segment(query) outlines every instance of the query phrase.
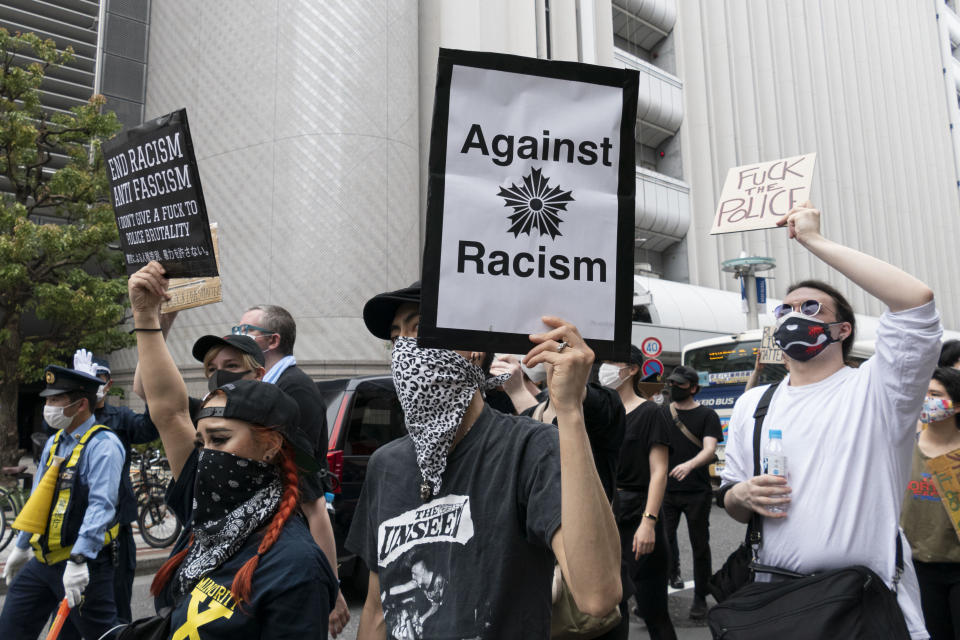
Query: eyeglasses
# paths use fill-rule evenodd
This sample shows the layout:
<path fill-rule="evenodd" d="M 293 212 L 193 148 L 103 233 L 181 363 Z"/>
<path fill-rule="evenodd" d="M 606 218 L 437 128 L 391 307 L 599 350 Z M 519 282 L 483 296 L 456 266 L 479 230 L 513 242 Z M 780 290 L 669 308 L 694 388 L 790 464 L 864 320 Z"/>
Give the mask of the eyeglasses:
<path fill-rule="evenodd" d="M 798 311 L 804 316 L 813 317 L 817 315 L 822 309 L 831 310 L 816 300 L 810 299 L 800 303 Z M 795 307 L 790 304 L 784 303 L 777 306 L 773 309 L 773 314 L 776 319 L 779 319 L 795 310 Z"/>
<path fill-rule="evenodd" d="M 265 328 L 249 324 L 240 324 L 232 327 L 231 332 L 234 335 L 241 335 L 248 336 L 250 331 L 257 331 L 267 335 L 273 335 L 275 332 Z"/>

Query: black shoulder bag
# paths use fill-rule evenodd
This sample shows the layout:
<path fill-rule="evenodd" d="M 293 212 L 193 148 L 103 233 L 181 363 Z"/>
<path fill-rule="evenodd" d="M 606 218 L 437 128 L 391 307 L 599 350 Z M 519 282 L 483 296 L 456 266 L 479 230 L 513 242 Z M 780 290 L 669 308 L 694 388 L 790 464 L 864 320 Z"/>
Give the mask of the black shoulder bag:
<path fill-rule="evenodd" d="M 858 640 L 909 640 L 910 636 L 895 592 L 903 569 L 902 545 L 898 531 L 896 539 L 896 570 L 893 590 L 888 588 L 881 577 L 868 567 L 857 565 L 806 575 L 760 564 L 756 560 L 762 541 L 762 517 L 755 513 L 748 527 L 746 540 L 710 580 L 712 593 L 716 583 L 727 590 L 745 577 L 746 583 L 731 594 L 720 591 L 719 604 L 708 612 L 708 622 L 713 638 L 727 640 L 804 640 L 824 638 L 840 638 Z M 760 474 L 759 455 L 761 426 L 776 386 L 772 385 L 764 394 L 755 412 L 754 447 L 754 473 Z M 773 574 L 773 582 L 752 582 L 756 571 Z M 727 569 L 725 580 L 717 579 Z"/>

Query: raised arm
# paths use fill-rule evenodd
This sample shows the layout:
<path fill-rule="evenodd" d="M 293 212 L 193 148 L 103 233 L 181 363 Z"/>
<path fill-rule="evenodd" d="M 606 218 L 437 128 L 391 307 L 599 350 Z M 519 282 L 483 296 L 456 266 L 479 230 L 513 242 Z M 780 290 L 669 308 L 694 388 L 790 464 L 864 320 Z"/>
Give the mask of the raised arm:
<path fill-rule="evenodd" d="M 187 390 L 184 382 L 168 350 L 160 328 L 160 305 L 167 297 L 166 290 L 168 283 L 161 265 L 154 261 L 142 268 L 130 277 L 128 284 L 135 329 L 146 329 L 136 331 L 139 363 L 147 374 L 142 377 L 143 389 L 153 422 L 159 432 L 174 478 L 178 477 L 194 446 L 196 434 L 189 415 Z"/>
<path fill-rule="evenodd" d="M 160 313 L 160 322 L 161 332 L 165 341 L 179 312 L 174 311 L 167 313 Z M 145 400 L 145 396 L 142 384 L 140 364 L 138 360 L 135 370 L 132 388 L 133 392 L 140 397 Z"/>
<path fill-rule="evenodd" d="M 778 226 L 788 226 L 790 238 L 794 238 L 812 253 L 872 295 L 886 304 L 893 313 L 918 307 L 933 299 L 933 292 L 926 284 L 896 267 L 873 257 L 825 238 L 820 231 L 820 211 L 814 208 L 811 202 L 808 201 L 794 208 L 786 217 L 778 222 Z"/>
<path fill-rule="evenodd" d="M 561 526 L 554 535 L 551 545 L 577 606 L 585 613 L 602 616 L 610 612 L 621 600 L 619 535 L 614 518 L 595 467 L 583 417 L 582 401 L 594 355 L 580 335 L 576 327 L 556 317 L 546 316 L 543 321 L 554 329 L 546 333 L 530 336 L 537 345 L 527 355 L 525 362 L 530 368 L 543 361 L 549 365 L 548 382 L 552 405 L 556 412 L 559 431 L 561 482 Z M 564 342 L 567 347 L 557 350 Z"/>

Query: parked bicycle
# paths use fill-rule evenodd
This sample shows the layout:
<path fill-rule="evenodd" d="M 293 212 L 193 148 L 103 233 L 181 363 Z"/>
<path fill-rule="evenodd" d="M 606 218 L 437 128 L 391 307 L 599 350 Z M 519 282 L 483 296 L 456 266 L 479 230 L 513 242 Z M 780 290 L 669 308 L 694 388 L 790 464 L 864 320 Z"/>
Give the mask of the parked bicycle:
<path fill-rule="evenodd" d="M 182 529 L 182 525 L 164 500 L 166 488 L 172 476 L 166 458 L 157 450 L 141 453 L 133 452 L 131 466 L 131 479 L 138 508 L 138 516 L 137 520 L 141 536 L 148 545 L 155 548 L 164 548 L 174 544 Z"/>
<path fill-rule="evenodd" d="M 5 478 L 14 478 L 17 482 L 10 486 L 0 486 L 0 551 L 6 548 L 15 537 L 16 532 L 12 527 L 13 522 L 29 496 L 32 485 L 33 475 L 27 472 L 28 467 L 25 465 L 14 467 L 3 467 L 0 471 Z"/>

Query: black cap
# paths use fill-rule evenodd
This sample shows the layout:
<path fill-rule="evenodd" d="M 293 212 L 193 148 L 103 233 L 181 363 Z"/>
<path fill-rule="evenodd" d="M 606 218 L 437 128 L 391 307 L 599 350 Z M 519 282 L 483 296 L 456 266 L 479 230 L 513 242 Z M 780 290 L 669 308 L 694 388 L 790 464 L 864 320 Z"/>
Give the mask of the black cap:
<path fill-rule="evenodd" d="M 674 368 L 673 372 L 667 377 L 667 382 L 675 382 L 680 384 L 684 384 L 688 383 L 699 386 L 699 375 L 694 369 L 682 365 Z"/>
<path fill-rule="evenodd" d="M 630 356 L 627 362 L 629 364 L 635 364 L 641 368 L 646 358 L 642 352 L 639 348 L 631 344 L 630 349 Z"/>
<path fill-rule="evenodd" d="M 45 370 L 45 376 L 46 388 L 38 394 L 42 397 L 47 397 L 77 391 L 94 395 L 104 382 L 98 378 L 82 372 L 55 365 L 48 365 Z"/>
<path fill-rule="evenodd" d="M 253 380 L 240 380 L 220 386 L 217 391 L 223 392 L 226 396 L 226 405 L 222 407 L 204 407 L 197 414 L 197 420 L 209 417 L 220 417 L 240 420 L 279 431 L 292 446 L 296 454 L 296 463 L 303 471 L 314 472 L 321 468 L 311 453 L 313 448 L 309 438 L 298 427 L 300 418 L 298 405 L 293 399 L 274 384 Z"/>
<path fill-rule="evenodd" d="M 193 357 L 198 361 L 203 362 L 206 355 L 210 349 L 216 346 L 227 346 L 235 348 L 244 353 L 249 355 L 261 366 L 265 366 L 265 358 L 261 349 L 254 339 L 251 336 L 231 334 L 226 336 L 220 337 L 212 335 L 205 335 L 198 339 L 193 345 L 192 352 Z"/>
<path fill-rule="evenodd" d="M 405 303 L 420 303 L 421 287 L 421 282 L 418 280 L 406 288 L 395 291 L 378 294 L 366 302 L 363 311 L 363 318 L 366 326 L 372 335 L 385 340 L 390 340 L 390 328 L 399 306 Z"/>

